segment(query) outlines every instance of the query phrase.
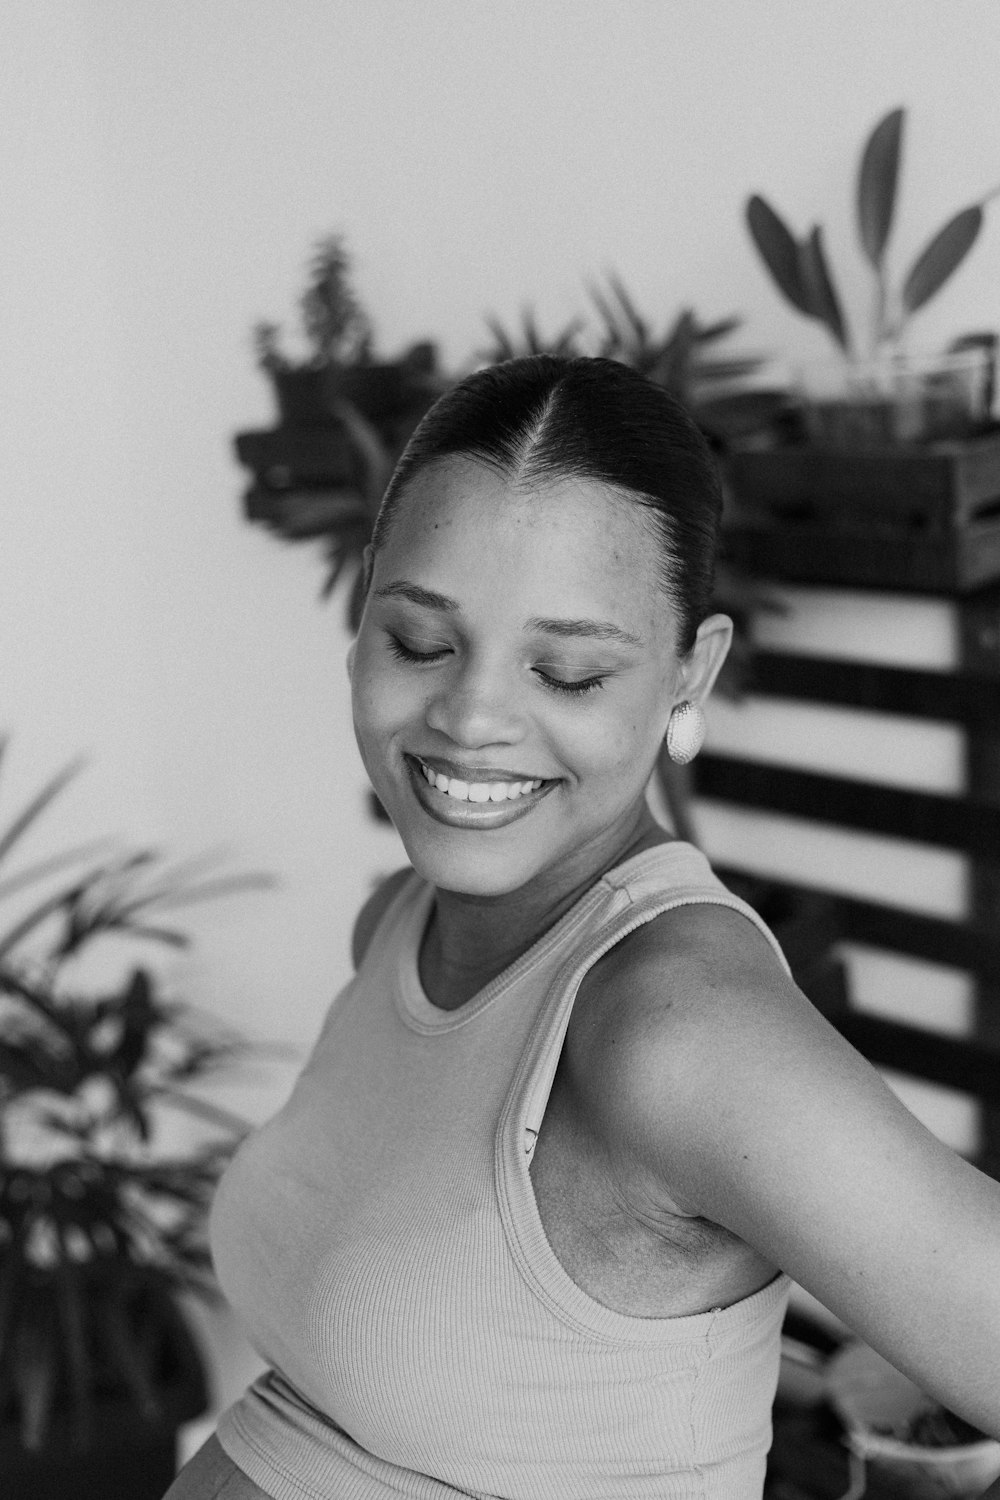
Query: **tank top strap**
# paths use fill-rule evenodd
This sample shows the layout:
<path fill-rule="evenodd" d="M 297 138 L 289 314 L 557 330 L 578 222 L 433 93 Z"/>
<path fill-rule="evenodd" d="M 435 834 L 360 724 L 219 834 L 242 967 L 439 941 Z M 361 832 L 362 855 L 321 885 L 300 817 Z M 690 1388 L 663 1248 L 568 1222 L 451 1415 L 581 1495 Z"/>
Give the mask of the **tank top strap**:
<path fill-rule="evenodd" d="M 684 905 L 705 904 L 727 907 L 746 917 L 767 939 L 784 971 L 791 971 L 775 937 L 754 908 L 723 886 L 702 853 L 687 842 L 674 841 L 645 850 L 607 872 L 599 883 L 613 896 L 605 905 L 606 918 L 595 922 L 585 939 L 570 952 L 555 975 L 515 1074 L 500 1135 L 507 1130 L 530 1162 L 550 1094 L 577 993 L 586 975 L 595 963 L 631 932 L 665 912 Z"/>

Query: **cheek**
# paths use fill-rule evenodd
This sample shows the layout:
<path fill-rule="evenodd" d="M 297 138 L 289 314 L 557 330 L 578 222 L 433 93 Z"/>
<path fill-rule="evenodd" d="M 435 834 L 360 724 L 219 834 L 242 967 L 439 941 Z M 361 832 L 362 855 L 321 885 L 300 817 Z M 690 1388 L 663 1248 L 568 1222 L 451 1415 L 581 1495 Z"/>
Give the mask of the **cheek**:
<path fill-rule="evenodd" d="M 594 769 L 618 778 L 643 780 L 654 764 L 665 732 L 670 700 L 669 693 L 661 682 L 655 681 L 638 687 L 637 691 L 619 699 L 595 720 L 589 736 L 589 755 Z"/>
<path fill-rule="evenodd" d="M 356 731 L 359 738 L 383 739 L 396 729 L 412 721 L 415 713 L 419 713 L 423 697 L 422 685 L 390 658 L 379 643 L 359 638 L 352 676 L 352 706 Z"/>
<path fill-rule="evenodd" d="M 641 775 L 644 763 L 655 751 L 658 741 L 643 716 L 622 708 L 613 709 L 609 706 L 604 712 L 587 714 L 581 711 L 579 721 L 562 727 L 552 736 L 559 743 L 561 755 L 568 766 L 574 767 L 582 778 L 604 777 L 617 783 Z"/>

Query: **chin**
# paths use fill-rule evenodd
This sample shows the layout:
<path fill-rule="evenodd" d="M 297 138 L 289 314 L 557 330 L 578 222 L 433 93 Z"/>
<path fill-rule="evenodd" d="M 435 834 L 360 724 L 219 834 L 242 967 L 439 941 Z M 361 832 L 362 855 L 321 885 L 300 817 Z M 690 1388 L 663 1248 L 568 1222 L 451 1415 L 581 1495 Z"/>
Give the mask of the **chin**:
<path fill-rule="evenodd" d="M 480 834 L 462 841 L 424 838 L 401 830 L 401 837 L 412 867 L 424 880 L 438 889 L 481 898 L 500 897 L 517 891 L 539 873 L 539 869 L 526 859 L 524 847 L 503 849 L 488 846 L 489 834 Z"/>

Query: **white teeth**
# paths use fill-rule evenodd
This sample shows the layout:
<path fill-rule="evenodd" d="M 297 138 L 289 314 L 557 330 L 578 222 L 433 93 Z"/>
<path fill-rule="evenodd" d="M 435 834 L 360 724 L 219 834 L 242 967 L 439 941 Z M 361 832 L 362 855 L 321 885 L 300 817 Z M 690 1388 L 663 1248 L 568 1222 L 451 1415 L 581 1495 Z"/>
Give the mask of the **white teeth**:
<path fill-rule="evenodd" d="M 514 800 L 541 787 L 543 783 L 541 779 L 520 782 L 470 783 L 457 779 L 451 779 L 419 761 L 420 768 L 424 777 L 430 785 L 454 799 L 479 803 L 491 802 L 498 803 L 508 800 Z"/>

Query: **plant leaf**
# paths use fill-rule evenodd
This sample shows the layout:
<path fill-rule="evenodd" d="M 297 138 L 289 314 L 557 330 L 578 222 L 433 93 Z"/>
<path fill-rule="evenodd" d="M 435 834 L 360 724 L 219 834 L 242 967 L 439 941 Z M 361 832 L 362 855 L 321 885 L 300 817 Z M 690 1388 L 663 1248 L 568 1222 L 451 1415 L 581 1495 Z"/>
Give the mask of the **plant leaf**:
<path fill-rule="evenodd" d="M 735 316 L 730 316 L 713 324 L 705 325 L 698 325 L 695 331 L 695 341 L 700 344 L 716 341 L 724 338 L 736 331 L 742 326 L 742 318 Z"/>
<path fill-rule="evenodd" d="M 751 237 L 780 291 L 798 310 L 808 316 L 814 317 L 818 315 L 810 299 L 809 290 L 803 281 L 799 248 L 798 243 L 782 219 L 760 195 L 752 195 L 746 206 L 746 218 Z"/>
<path fill-rule="evenodd" d="M 918 256 L 905 279 L 902 291 L 902 304 L 907 313 L 912 313 L 929 301 L 951 276 L 971 249 L 980 231 L 984 219 L 981 205 L 974 205 L 959 212 L 937 232 Z"/>
<path fill-rule="evenodd" d="M 649 327 L 639 313 L 620 277 L 614 271 L 608 271 L 607 276 L 608 284 L 614 294 L 632 332 L 637 346 L 643 348 L 649 340 Z"/>
<path fill-rule="evenodd" d="M 821 226 L 815 225 L 808 239 L 800 245 L 800 265 L 803 284 L 807 287 L 809 301 L 814 310 L 813 315 L 822 322 L 845 351 L 849 349 L 849 341 L 838 296 L 830 272 L 824 251 Z"/>
<path fill-rule="evenodd" d="M 873 268 L 879 270 L 892 226 L 897 188 L 905 111 L 899 107 L 891 111 L 875 126 L 864 148 L 857 182 L 857 209 L 859 233 L 864 252 Z"/>
<path fill-rule="evenodd" d="M 82 757 L 71 762 L 46 783 L 43 787 L 0 836 L 0 861 L 4 858 L 11 848 L 48 805 L 81 770 L 86 763 Z"/>

